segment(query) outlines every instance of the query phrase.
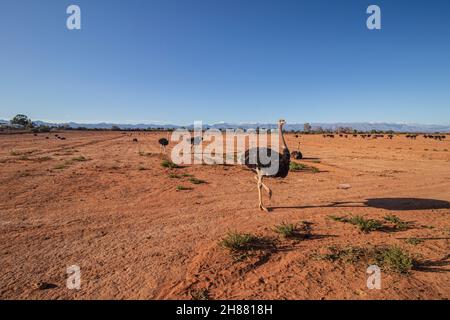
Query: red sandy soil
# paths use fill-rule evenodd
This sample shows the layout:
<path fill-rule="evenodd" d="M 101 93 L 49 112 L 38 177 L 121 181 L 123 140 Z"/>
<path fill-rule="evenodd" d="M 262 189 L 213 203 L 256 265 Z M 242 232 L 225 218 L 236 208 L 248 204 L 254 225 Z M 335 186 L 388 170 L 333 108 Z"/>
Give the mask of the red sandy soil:
<path fill-rule="evenodd" d="M 320 172 L 291 172 L 287 178 L 266 180 L 274 193 L 269 214 L 258 210 L 256 183 L 252 173 L 242 166 L 194 165 L 178 169 L 162 168 L 157 139 L 167 136 L 163 133 L 123 134 L 119 132 L 61 132 L 67 140 L 58 140 L 51 134 L 0 135 L 0 299 L 163 299 L 190 298 L 203 291 L 212 299 L 448 299 L 450 295 L 450 268 L 449 249 L 450 227 L 450 136 L 445 142 L 419 138 L 415 141 L 399 135 L 393 139 L 329 138 L 318 136 L 287 136 L 288 144 L 294 151 L 300 139 L 305 159 L 301 163 L 316 167 Z M 408 275 L 382 271 L 382 290 L 369 290 L 366 285 L 366 265 L 326 261 L 316 258 L 331 246 L 342 247 L 354 246 L 371 247 L 377 245 L 396 245 L 415 256 L 421 264 Z M 270 240 L 270 246 L 238 261 L 218 243 L 229 230 L 253 234 Z M 365 234 L 352 225 L 331 220 L 329 216 L 359 215 L 380 220 L 392 213 L 413 226 L 405 231 L 377 231 Z M 273 230 L 274 226 L 284 221 L 289 223 L 312 222 L 311 239 L 283 240 Z M 79 264 L 81 271 L 81 290 L 66 289 L 66 267 Z M 193 185 L 187 177 L 171 178 L 169 174 L 190 174 L 208 183 Z M 415 245 L 405 242 L 409 238 L 422 238 L 423 242 Z M 339 184 L 351 184 L 350 190 L 338 189 Z M 185 191 L 176 191 L 178 185 L 193 188 Z M 54 285 L 47 288 L 38 287 L 45 283 Z M 82 155 L 87 161 L 73 160 Z"/>

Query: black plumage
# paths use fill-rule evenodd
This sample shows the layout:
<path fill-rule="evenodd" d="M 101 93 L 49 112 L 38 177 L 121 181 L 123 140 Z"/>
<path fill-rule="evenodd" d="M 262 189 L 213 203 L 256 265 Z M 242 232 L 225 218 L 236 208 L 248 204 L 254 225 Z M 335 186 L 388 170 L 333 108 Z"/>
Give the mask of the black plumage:
<path fill-rule="evenodd" d="M 198 145 L 202 142 L 203 138 L 199 136 L 197 137 L 192 137 L 190 138 L 190 142 L 191 146 Z"/>
<path fill-rule="evenodd" d="M 245 152 L 244 159 L 244 164 L 250 169 L 256 173 L 259 169 L 263 176 L 277 178 L 284 178 L 289 174 L 290 159 L 291 155 L 288 149 L 285 149 L 281 154 L 272 149 L 268 148 L 253 148 Z M 269 159 L 271 161 L 264 161 Z"/>
<path fill-rule="evenodd" d="M 293 154 L 291 155 L 293 159 L 297 160 L 301 160 L 303 157 L 302 153 L 299 151 L 295 151 L 291 153 Z"/>
<path fill-rule="evenodd" d="M 299 141 L 297 151 L 294 151 L 291 153 L 291 157 L 296 160 L 301 160 L 303 157 L 303 155 L 300 150 L 300 143 Z"/>
<path fill-rule="evenodd" d="M 168 139 L 164 138 L 159 139 L 158 141 L 161 146 L 165 147 L 169 145 L 169 143 Z"/>

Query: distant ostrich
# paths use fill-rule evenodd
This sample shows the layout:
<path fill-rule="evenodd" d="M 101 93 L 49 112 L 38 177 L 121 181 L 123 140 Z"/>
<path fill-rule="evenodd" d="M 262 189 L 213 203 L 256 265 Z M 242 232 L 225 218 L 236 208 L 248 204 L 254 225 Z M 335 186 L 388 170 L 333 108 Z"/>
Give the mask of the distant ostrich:
<path fill-rule="evenodd" d="M 203 138 L 199 136 L 195 137 L 190 138 L 191 150 L 196 146 L 200 144 L 203 140 Z"/>
<path fill-rule="evenodd" d="M 259 208 L 269 213 L 269 210 L 263 205 L 261 188 L 263 188 L 268 192 L 269 200 L 272 196 L 272 190 L 264 184 L 263 177 L 269 177 L 284 178 L 289 174 L 290 158 L 291 156 L 285 141 L 283 132 L 284 120 L 279 120 L 278 124 L 278 128 L 281 139 L 281 153 L 269 148 L 254 148 L 246 151 L 244 157 L 244 164 L 256 174 L 255 179 L 257 180 L 257 184 L 259 197 Z M 260 158 L 260 154 L 267 156 L 271 161 L 267 164 L 261 163 Z M 271 169 L 276 166 L 277 164 L 279 169 L 275 172 Z M 273 163 L 272 161 L 275 161 L 279 163 Z"/>
<path fill-rule="evenodd" d="M 296 160 L 300 160 L 304 157 L 303 156 L 300 150 L 300 143 L 299 141 L 297 151 L 293 151 L 291 155 L 292 158 Z"/>
<path fill-rule="evenodd" d="M 163 149 L 163 152 L 166 153 L 166 148 L 169 144 L 169 140 L 168 139 L 169 137 L 169 133 L 167 133 L 167 138 L 162 138 L 158 140 L 160 146 L 160 150 Z"/>

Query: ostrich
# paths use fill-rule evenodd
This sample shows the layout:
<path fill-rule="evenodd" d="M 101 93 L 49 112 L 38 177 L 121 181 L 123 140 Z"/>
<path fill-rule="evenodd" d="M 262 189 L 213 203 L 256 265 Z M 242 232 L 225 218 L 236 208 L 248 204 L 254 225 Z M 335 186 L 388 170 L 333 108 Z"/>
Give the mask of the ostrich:
<path fill-rule="evenodd" d="M 285 178 L 289 174 L 290 158 L 290 153 L 286 144 L 283 133 L 284 120 L 279 120 L 278 124 L 278 128 L 281 139 L 281 154 L 270 148 L 259 148 L 259 147 L 247 150 L 244 155 L 244 164 L 256 174 L 255 179 L 257 180 L 257 184 L 259 199 L 259 208 L 264 211 L 269 212 L 269 210 L 263 205 L 261 188 L 264 188 L 268 193 L 270 200 L 272 196 L 272 190 L 264 184 L 263 179 L 265 177 Z M 260 158 L 260 154 L 265 155 L 270 159 L 269 164 L 261 163 Z M 278 165 L 278 169 L 276 172 L 272 169 Z"/>
<path fill-rule="evenodd" d="M 160 149 L 163 149 L 163 152 L 166 153 L 166 148 L 169 144 L 169 139 L 168 141 L 169 135 L 169 133 L 167 133 L 167 138 L 162 138 L 158 140 L 158 141 L 160 145 Z"/>
<path fill-rule="evenodd" d="M 293 151 L 291 155 L 293 159 L 298 160 L 300 160 L 304 157 L 303 156 L 300 150 L 300 143 L 299 141 L 297 151 Z"/>
<path fill-rule="evenodd" d="M 191 150 L 196 146 L 200 144 L 202 142 L 203 138 L 199 136 L 195 137 L 190 138 Z"/>

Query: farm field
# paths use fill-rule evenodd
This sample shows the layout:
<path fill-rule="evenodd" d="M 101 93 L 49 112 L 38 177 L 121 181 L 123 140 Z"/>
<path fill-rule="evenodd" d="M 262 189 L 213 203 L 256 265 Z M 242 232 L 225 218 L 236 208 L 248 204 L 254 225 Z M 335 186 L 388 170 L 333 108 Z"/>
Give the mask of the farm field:
<path fill-rule="evenodd" d="M 246 167 L 237 165 L 191 165 L 180 168 L 163 168 L 158 138 L 166 137 L 164 132 L 139 133 L 66 131 L 58 133 L 67 140 L 56 139 L 53 134 L 0 135 L 0 299 L 367 299 L 450 299 L 450 136 L 444 142 L 419 137 L 413 140 L 400 135 L 393 138 L 366 139 L 351 137 L 324 138 L 320 135 L 286 135 L 287 144 L 293 152 L 300 140 L 304 159 L 296 162 L 305 165 L 297 172 L 290 172 L 286 178 L 264 180 L 274 193 L 271 203 L 264 199 L 272 211 L 268 213 L 259 210 L 255 177 Z M 400 272 L 385 259 L 380 290 L 367 289 L 367 249 L 393 246 L 412 258 L 412 269 Z M 66 267 L 77 264 L 81 269 L 81 290 L 66 289 Z M 245 249 L 231 250 L 223 240 L 232 233 L 251 235 Z M 352 216 L 377 221 L 380 227 L 366 232 L 350 221 Z M 283 238 L 274 228 L 283 224 L 298 228 L 294 235 Z"/>

